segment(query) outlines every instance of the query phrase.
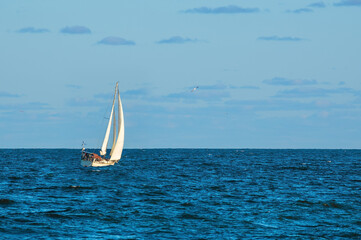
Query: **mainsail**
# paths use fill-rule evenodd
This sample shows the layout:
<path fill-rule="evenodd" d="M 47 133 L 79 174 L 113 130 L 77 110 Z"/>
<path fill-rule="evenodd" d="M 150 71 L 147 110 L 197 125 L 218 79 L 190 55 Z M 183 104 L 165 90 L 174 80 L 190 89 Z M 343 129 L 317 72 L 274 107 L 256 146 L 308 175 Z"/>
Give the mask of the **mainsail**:
<path fill-rule="evenodd" d="M 113 142 L 110 154 L 110 160 L 119 160 L 121 157 L 122 152 L 124 143 L 124 119 L 122 106 L 120 96 L 119 94 L 118 83 L 116 85 L 115 91 L 112 108 L 104 140 L 101 149 L 100 153 L 101 155 L 105 155 L 106 154 L 107 146 L 109 138 L 110 133 L 110 129 L 113 121 Z M 118 94 L 118 104 L 117 108 L 118 112 L 118 125 L 116 130 L 116 117 L 114 112 L 116 97 Z"/>

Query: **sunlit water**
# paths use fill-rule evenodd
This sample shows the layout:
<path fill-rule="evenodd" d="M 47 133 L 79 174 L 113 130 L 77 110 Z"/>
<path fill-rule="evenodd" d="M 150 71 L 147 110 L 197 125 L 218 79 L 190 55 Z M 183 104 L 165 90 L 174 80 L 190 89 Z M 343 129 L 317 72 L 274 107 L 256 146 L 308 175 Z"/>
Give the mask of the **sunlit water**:
<path fill-rule="evenodd" d="M 0 151 L 0 238 L 33 239 L 56 238 L 155 239 L 261 239 L 265 238 L 278 239 L 361 239 L 361 150 L 259 150 L 247 149 L 241 150 L 189 149 L 125 150 L 121 161 L 114 166 L 99 168 L 86 168 L 80 166 L 80 150 L 4 150 Z"/>

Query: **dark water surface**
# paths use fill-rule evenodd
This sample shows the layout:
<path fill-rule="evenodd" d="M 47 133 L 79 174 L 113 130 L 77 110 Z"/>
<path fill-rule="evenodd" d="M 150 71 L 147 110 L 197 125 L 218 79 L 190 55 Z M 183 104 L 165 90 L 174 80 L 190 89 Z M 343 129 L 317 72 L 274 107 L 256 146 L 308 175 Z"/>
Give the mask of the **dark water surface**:
<path fill-rule="evenodd" d="M 52 150 L 9 150 L 1 149 L 0 154 L 0 238 L 30 239 L 89 238 L 122 239 L 332 239 L 361 239 L 361 150 L 247 150 L 183 149 L 125 150 L 121 162 L 113 167 L 95 168 L 80 167 L 80 150 L 68 150 L 64 149 Z"/>

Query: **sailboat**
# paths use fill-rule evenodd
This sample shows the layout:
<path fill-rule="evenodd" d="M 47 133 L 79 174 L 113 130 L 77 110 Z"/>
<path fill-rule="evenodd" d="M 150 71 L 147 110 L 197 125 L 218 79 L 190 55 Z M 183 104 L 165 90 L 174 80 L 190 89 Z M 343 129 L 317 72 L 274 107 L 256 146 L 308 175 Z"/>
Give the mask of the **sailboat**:
<path fill-rule="evenodd" d="M 93 153 L 85 151 L 84 145 L 82 149 L 81 162 L 81 166 L 86 166 L 99 167 L 113 165 L 118 162 L 121 158 L 124 142 L 124 121 L 123 110 L 118 87 L 118 83 L 116 83 L 115 91 L 113 101 L 112 107 L 104 139 L 100 151 L 100 155 Z M 106 157 L 107 151 L 107 147 L 110 135 L 111 128 L 113 128 L 113 141 L 111 150 L 108 157 Z M 118 120 L 116 125 L 115 104 L 117 101 L 117 110 Z"/>

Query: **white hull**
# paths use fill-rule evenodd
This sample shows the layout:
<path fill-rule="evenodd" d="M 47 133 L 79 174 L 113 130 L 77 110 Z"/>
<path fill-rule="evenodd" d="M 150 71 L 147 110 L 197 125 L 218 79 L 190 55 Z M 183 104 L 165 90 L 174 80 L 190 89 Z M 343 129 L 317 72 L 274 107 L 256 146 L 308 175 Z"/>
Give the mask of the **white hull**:
<path fill-rule="evenodd" d="M 109 166 L 113 165 L 118 161 L 108 160 L 104 160 L 104 159 L 100 161 L 83 160 L 81 160 L 81 165 L 87 167 L 98 167 Z"/>

